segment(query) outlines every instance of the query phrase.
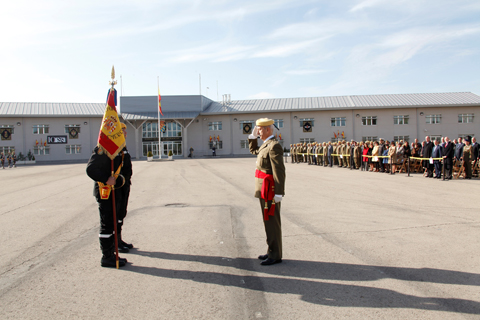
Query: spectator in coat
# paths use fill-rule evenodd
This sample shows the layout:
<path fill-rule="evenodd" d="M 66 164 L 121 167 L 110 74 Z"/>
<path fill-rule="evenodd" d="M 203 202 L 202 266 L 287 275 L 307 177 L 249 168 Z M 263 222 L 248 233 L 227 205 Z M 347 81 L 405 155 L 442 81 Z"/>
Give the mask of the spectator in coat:
<path fill-rule="evenodd" d="M 442 148 L 438 140 L 434 140 L 434 145 L 432 153 L 432 158 L 442 158 Z M 435 177 L 433 178 L 439 179 L 441 178 L 441 174 L 442 168 L 441 160 L 434 160 L 435 173 Z"/>
<path fill-rule="evenodd" d="M 442 151 L 443 159 L 444 157 L 445 173 L 445 179 L 448 180 L 452 179 L 453 160 L 454 156 L 454 145 L 447 136 L 446 138 L 445 136 L 445 145 Z"/>
<path fill-rule="evenodd" d="M 432 157 L 433 144 L 429 136 L 426 136 L 425 141 L 425 145 L 422 150 L 422 157 L 428 159 Z M 428 178 L 432 178 L 433 176 L 433 164 L 428 160 L 423 160 L 427 163 L 425 163 L 425 167 L 427 171 L 427 173 L 426 177 Z"/>

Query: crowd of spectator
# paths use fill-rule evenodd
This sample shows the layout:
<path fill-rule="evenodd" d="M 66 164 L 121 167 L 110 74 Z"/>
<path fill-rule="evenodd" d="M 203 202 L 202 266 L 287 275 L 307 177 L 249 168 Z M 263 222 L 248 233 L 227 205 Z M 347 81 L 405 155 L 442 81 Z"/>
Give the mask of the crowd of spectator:
<path fill-rule="evenodd" d="M 468 136 L 463 139 L 459 138 L 452 141 L 447 137 L 432 141 L 427 135 L 421 143 L 416 138 L 414 142 L 402 141 L 389 141 L 381 138 L 377 141 L 367 141 L 359 142 L 353 141 L 299 143 L 290 145 L 290 155 L 292 163 L 307 163 L 311 165 L 327 166 L 331 167 L 335 166 L 372 172 L 391 173 L 400 172 L 405 169 L 405 164 L 417 163 L 426 178 L 433 178 L 440 179 L 443 173 L 446 180 L 452 179 L 453 171 L 461 171 L 465 179 L 471 179 L 473 174 L 477 174 L 480 168 L 479 144 L 474 137 Z M 453 170 L 457 168 L 462 170 Z"/>

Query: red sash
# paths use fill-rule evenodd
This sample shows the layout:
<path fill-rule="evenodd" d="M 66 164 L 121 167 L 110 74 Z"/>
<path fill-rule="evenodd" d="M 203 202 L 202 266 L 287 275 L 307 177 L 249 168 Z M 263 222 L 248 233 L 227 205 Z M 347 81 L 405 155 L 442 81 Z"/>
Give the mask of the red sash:
<path fill-rule="evenodd" d="M 275 207 L 275 203 L 273 200 L 275 195 L 274 188 L 275 186 L 273 176 L 272 174 L 267 174 L 257 169 L 255 172 L 255 177 L 263 180 L 261 191 L 261 198 L 265 200 L 264 215 L 264 220 L 267 221 L 269 220 L 269 216 L 274 216 Z M 268 206 L 268 201 L 273 201 L 269 210 Z"/>

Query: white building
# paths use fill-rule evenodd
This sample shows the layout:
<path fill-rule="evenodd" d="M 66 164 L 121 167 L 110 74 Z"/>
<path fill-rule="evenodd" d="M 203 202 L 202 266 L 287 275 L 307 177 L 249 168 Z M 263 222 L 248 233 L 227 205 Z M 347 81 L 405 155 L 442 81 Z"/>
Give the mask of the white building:
<path fill-rule="evenodd" d="M 170 149 L 176 157 L 187 157 L 191 147 L 195 156 L 212 156 L 211 146 L 215 143 L 218 156 L 239 156 L 249 154 L 247 137 L 257 118 L 266 117 L 275 119 L 280 140 L 287 149 L 291 143 L 314 141 L 353 140 L 395 139 L 412 140 L 416 138 L 423 140 L 426 135 L 433 137 L 448 136 L 452 139 L 469 135 L 480 135 L 479 117 L 480 113 L 480 96 L 468 93 L 403 94 L 272 99 L 243 100 L 216 102 L 202 96 L 162 96 L 162 121 L 166 121 L 166 131 L 161 134 L 162 156 L 166 157 Z M 99 130 L 105 107 L 105 103 L 0 103 L 0 151 L 26 154 L 30 151 L 34 153 L 37 161 L 80 161 L 87 160 L 96 144 Z M 158 96 L 145 96 L 141 97 L 121 97 L 118 109 L 128 128 L 127 146 L 133 158 L 144 158 L 149 150 L 158 156 Z"/>

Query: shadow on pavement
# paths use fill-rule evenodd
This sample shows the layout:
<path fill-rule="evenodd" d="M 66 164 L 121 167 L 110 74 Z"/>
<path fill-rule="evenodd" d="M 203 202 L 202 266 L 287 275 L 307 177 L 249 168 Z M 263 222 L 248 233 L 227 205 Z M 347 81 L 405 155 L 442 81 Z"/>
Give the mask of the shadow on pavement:
<path fill-rule="evenodd" d="M 374 281 L 387 278 L 391 279 L 448 284 L 476 286 L 480 286 L 480 275 L 476 274 L 453 271 L 424 268 L 420 269 L 395 267 L 370 266 L 324 262 L 295 260 L 286 260 L 281 264 L 266 267 L 258 265 L 260 261 L 256 259 L 190 255 L 159 252 L 149 252 L 137 250 L 131 253 L 159 259 L 197 262 L 206 264 L 232 268 L 264 274 L 266 276 L 239 275 L 202 271 L 176 270 L 139 266 L 128 264 L 123 270 L 167 278 L 189 280 L 204 283 L 235 287 L 266 292 L 285 294 L 293 294 L 302 296 L 302 300 L 312 303 L 330 306 L 349 307 L 394 308 L 405 308 L 454 312 L 472 314 L 480 314 L 480 302 L 469 300 L 451 298 L 419 297 L 400 293 L 392 290 L 374 287 L 332 283 L 307 280 L 304 278 L 327 280 L 350 281 Z"/>

